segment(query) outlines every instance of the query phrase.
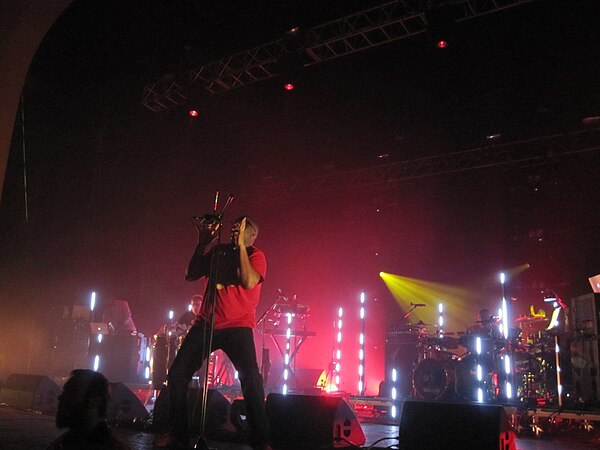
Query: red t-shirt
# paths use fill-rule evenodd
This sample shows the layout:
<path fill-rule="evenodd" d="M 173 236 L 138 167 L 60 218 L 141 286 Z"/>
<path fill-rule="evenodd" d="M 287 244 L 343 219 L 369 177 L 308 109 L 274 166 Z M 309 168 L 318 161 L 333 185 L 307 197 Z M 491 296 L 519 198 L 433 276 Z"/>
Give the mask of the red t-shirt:
<path fill-rule="evenodd" d="M 256 324 L 256 307 L 259 301 L 263 282 L 266 274 L 267 263 L 264 252 L 252 246 L 249 250 L 249 259 L 251 264 L 254 269 L 261 277 L 260 281 L 251 289 L 245 289 L 239 284 L 231 284 L 227 285 L 217 284 L 214 329 L 220 329 L 238 327 L 246 327 L 255 328 Z M 203 310 L 200 315 L 205 319 L 209 318 L 207 312 Z"/>

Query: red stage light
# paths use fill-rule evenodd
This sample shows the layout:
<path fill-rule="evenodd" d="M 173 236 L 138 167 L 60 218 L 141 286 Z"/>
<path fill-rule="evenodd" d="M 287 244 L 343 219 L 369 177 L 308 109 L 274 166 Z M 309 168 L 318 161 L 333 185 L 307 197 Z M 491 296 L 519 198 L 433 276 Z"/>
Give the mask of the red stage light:
<path fill-rule="evenodd" d="M 289 91 L 293 90 L 295 86 L 291 83 L 287 83 L 285 84 L 284 85 L 284 89 Z"/>
<path fill-rule="evenodd" d="M 199 114 L 198 110 L 194 109 L 190 109 L 188 112 L 189 116 L 192 117 L 198 117 L 199 115 Z"/>
<path fill-rule="evenodd" d="M 447 47 L 448 44 L 447 41 L 443 40 L 439 40 L 441 41 L 438 41 L 437 46 L 439 49 L 443 49 Z"/>

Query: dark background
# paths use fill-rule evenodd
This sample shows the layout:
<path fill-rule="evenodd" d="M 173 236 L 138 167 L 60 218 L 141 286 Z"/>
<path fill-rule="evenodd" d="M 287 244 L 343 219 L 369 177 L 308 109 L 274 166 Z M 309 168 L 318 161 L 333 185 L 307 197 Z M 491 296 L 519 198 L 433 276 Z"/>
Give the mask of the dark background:
<path fill-rule="evenodd" d="M 52 355 L 53 330 L 66 305 L 87 305 L 90 291 L 98 292 L 99 313 L 112 296 L 128 300 L 138 329 L 148 337 L 157 331 L 171 309 L 181 313 L 199 284 L 185 282 L 183 274 L 197 237 L 189 217 L 211 211 L 215 190 L 236 196 L 225 222 L 247 212 L 262 226 L 256 245 L 266 251 L 269 267 L 258 315 L 276 301 L 278 288 L 312 309 L 307 326 L 318 335 L 305 344 L 297 360 L 300 367 L 325 368 L 331 355 L 334 316 L 339 305 L 348 313 L 347 355 L 355 355 L 359 291 L 365 289 L 368 300 L 367 387 L 372 393 L 383 376 L 383 341 L 386 328 L 400 322 L 409 302 L 397 304 L 377 274 L 382 271 L 465 289 L 464 304 L 454 310 L 448 305 L 449 329 L 460 330 L 472 323 L 481 307 L 497 308 L 501 296 L 496 274 L 529 262 L 530 268 L 509 281 L 515 315 L 527 312 L 530 306 L 543 307 L 543 291 L 549 287 L 567 299 L 590 291 L 587 278 L 600 272 L 599 244 L 596 234 L 599 212 L 598 151 L 521 164 L 439 175 L 375 187 L 358 184 L 324 192 L 291 190 L 291 182 L 321 175 L 585 129 L 582 118 L 600 115 L 599 5 L 592 1 L 539 1 L 456 24 L 449 48 L 439 51 L 425 34 L 306 68 L 290 93 L 275 78 L 214 96 L 197 96 L 200 117 L 191 120 L 185 107 L 155 114 L 140 105 L 143 86 L 166 73 L 193 67 L 280 38 L 291 26 L 311 27 L 381 2 L 337 1 L 152 2 L 79 0 L 64 13 L 46 36 L 31 66 L 23 97 L 23 118 L 16 123 L 0 209 L 2 332 L 3 355 L 0 372 L 45 370 Z M 346 390 L 354 391 L 355 361 L 349 356 Z M 498 140 L 485 139 L 492 134 L 502 134 Z"/>

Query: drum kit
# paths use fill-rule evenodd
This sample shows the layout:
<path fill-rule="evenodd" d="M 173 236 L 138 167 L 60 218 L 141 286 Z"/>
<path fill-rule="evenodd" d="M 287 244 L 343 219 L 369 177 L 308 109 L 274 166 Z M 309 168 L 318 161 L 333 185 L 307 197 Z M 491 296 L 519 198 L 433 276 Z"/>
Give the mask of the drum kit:
<path fill-rule="evenodd" d="M 544 399 L 544 403 L 549 404 L 556 400 L 557 395 L 555 347 L 554 335 L 540 330 L 549 319 L 537 316 L 522 316 L 515 320 L 516 327 L 509 330 L 508 338 L 501 337 L 495 322 L 457 332 L 441 332 L 434 326 L 422 322 L 397 326 L 388 332 L 386 344 L 395 347 L 394 363 L 400 372 L 399 380 L 410 380 L 410 385 L 398 386 L 400 396 L 430 400 L 501 402 L 510 401 L 527 401 Z M 411 361 L 403 364 L 401 358 Z"/>
<path fill-rule="evenodd" d="M 160 390 L 166 385 L 168 371 L 172 364 L 190 327 L 175 323 L 169 326 L 163 325 L 157 334 L 153 336 L 151 375 L 153 389 Z M 239 385 L 239 381 L 236 377 L 234 368 L 231 362 L 225 353 L 221 350 L 217 350 L 212 352 L 208 361 L 209 365 L 208 371 L 209 383 L 212 386 L 232 385 Z M 203 366 L 197 373 L 193 380 L 199 386 L 204 378 L 205 366 Z"/>

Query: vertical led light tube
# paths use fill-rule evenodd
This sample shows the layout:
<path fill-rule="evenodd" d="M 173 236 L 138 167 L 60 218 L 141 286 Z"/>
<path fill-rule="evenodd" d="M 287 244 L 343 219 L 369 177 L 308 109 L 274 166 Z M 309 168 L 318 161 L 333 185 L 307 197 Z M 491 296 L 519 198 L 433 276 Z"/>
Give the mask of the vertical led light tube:
<path fill-rule="evenodd" d="M 477 385 L 476 394 L 476 398 L 477 402 L 482 403 L 483 401 L 483 396 L 484 388 L 483 390 L 484 383 L 484 379 L 483 368 L 481 363 L 483 358 L 481 356 L 483 352 L 483 347 L 481 337 L 477 336 L 475 340 L 476 356 L 475 361 L 476 367 L 475 365 L 476 387 Z"/>
<path fill-rule="evenodd" d="M 90 321 L 93 322 L 94 322 L 94 311 L 96 303 L 96 293 L 97 292 L 93 291 L 90 296 Z"/>
<path fill-rule="evenodd" d="M 363 291 L 360 295 L 360 310 L 359 314 L 361 322 L 361 330 L 359 336 L 359 360 L 358 373 L 359 377 L 358 386 L 358 395 L 364 395 L 365 389 L 365 385 L 364 381 L 365 377 L 365 331 L 366 327 L 365 320 L 365 292 Z"/>
<path fill-rule="evenodd" d="M 336 352 L 334 356 L 334 367 L 333 374 L 334 386 L 334 390 L 338 391 L 340 386 L 341 370 L 341 348 L 343 319 L 343 309 L 341 306 L 338 311 L 337 331 L 336 336 Z"/>
<path fill-rule="evenodd" d="M 506 340 L 509 332 L 508 325 L 509 318 L 508 315 L 508 308 L 506 298 L 506 286 L 505 288 L 506 277 L 503 271 L 500 275 L 500 280 L 502 291 L 502 315 L 503 335 Z"/>
<path fill-rule="evenodd" d="M 502 292 L 502 317 L 501 315 L 502 323 L 502 335 L 505 340 L 505 353 L 504 358 L 505 380 L 505 385 L 504 392 L 507 399 L 512 399 L 513 393 L 512 383 L 511 380 L 513 376 L 512 363 L 512 353 L 511 344 L 509 340 L 509 317 L 508 304 L 506 298 L 506 277 L 503 271 L 500 275 L 500 280 Z"/>
<path fill-rule="evenodd" d="M 144 362 L 145 366 L 145 380 L 149 380 L 151 375 L 152 355 L 152 350 L 150 344 L 149 346 L 150 341 L 148 338 L 147 343 L 147 344 L 145 348 Z"/>
<path fill-rule="evenodd" d="M 443 332 L 444 322 L 444 306 L 441 302 L 438 306 L 438 314 L 439 312 L 438 321 L 438 333 L 440 337 L 443 337 L 444 331 Z"/>
<path fill-rule="evenodd" d="M 398 401 L 397 403 L 398 397 L 398 370 L 395 368 L 393 368 L 391 373 L 392 385 L 391 391 L 392 403 L 391 414 L 392 418 L 396 418 L 398 409 L 397 407 Z"/>
<path fill-rule="evenodd" d="M 286 395 L 288 392 L 288 382 L 290 371 L 290 365 L 291 343 L 292 313 L 286 313 L 287 320 L 286 341 L 286 347 L 284 359 L 284 371 L 283 375 L 284 379 L 282 390 L 283 395 Z"/>
<path fill-rule="evenodd" d="M 560 358 L 560 348 L 558 338 L 558 334 L 554 334 L 555 353 L 556 375 L 557 386 L 558 400 L 559 408 L 562 408 L 563 404 L 563 394 L 562 396 L 563 391 L 561 371 Z"/>

